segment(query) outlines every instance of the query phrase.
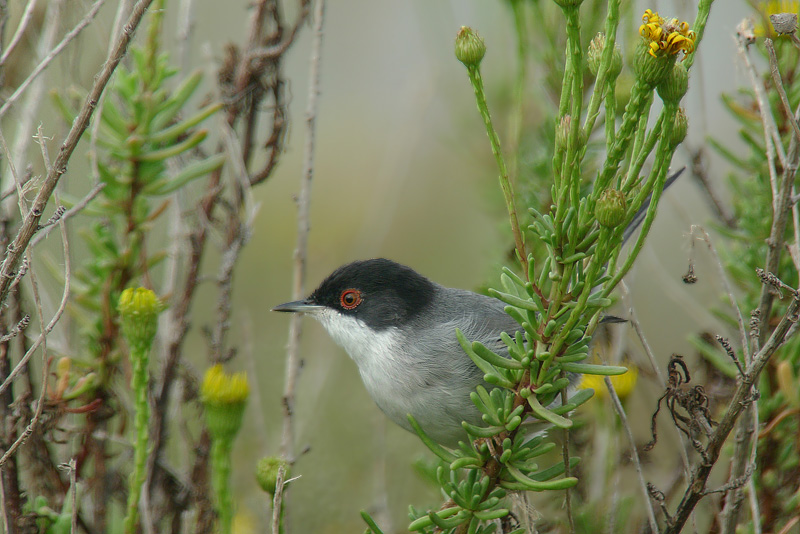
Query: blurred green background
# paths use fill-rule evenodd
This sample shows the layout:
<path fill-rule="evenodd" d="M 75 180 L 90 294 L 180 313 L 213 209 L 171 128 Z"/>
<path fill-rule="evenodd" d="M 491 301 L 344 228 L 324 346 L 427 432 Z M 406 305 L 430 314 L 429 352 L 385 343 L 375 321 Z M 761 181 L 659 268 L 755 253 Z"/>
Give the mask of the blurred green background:
<path fill-rule="evenodd" d="M 482 70 L 503 141 L 515 61 L 511 16 L 506 2 L 479 0 L 337 0 L 326 5 L 306 290 L 310 291 L 333 269 L 356 258 L 387 257 L 408 265 L 443 285 L 473 289 L 493 280 L 511 245 L 494 163 L 463 66 L 453 57 L 453 39 L 462 24 L 476 28 L 489 46 Z M 294 532 L 334 533 L 364 531 L 358 511 L 367 508 L 388 530 L 404 531 L 407 505 L 437 506 L 440 499 L 411 471 L 411 461 L 428 454 L 417 438 L 387 421 L 365 392 L 355 366 L 314 321 L 306 320 L 301 353 L 304 363 L 297 390 L 297 450 L 310 447 L 295 465 L 287 517 Z M 291 105 L 286 151 L 273 178 L 253 192 L 258 209 L 252 235 L 234 277 L 233 338 L 240 351 L 231 367 L 248 372 L 253 392 L 234 458 L 235 488 L 239 504 L 238 532 L 263 532 L 270 513 L 266 496 L 258 489 L 252 474 L 259 457 L 278 453 L 288 316 L 269 312 L 271 307 L 291 299 L 291 269 L 296 230 L 295 200 L 301 175 L 311 30 L 305 27 L 287 57 L 286 69 Z M 648 246 L 627 282 L 647 339 L 663 363 L 674 352 L 685 354 L 690 364 L 697 361 L 686 337 L 705 329 L 724 331 L 708 307 L 719 302 L 720 287 L 715 268 L 698 249 L 697 284 L 687 287 L 680 281 L 687 268 L 689 225 L 708 223 L 707 199 L 687 175 L 666 194 Z M 709 135 L 736 146 L 734 121 L 722 110 L 718 95 L 748 82 L 736 66 L 734 28 L 749 11 L 744 0 L 716 1 L 684 103 L 690 120 L 690 134 L 673 167 L 689 164 L 688 150 L 700 149 Z M 243 41 L 250 3 L 194 1 L 188 64 L 208 71 L 207 90 L 211 93 L 225 43 Z M 56 68 L 78 68 L 89 81 L 103 58 L 114 7 L 108 4 L 99 12 L 102 22 L 84 36 L 86 55 L 66 58 Z M 212 319 L 212 291 L 203 287 L 193 312 L 188 349 L 199 369 L 205 368 L 205 341 L 199 330 Z M 634 430 L 642 442 L 648 439 L 649 417 L 659 392 L 642 377 L 632 403 Z M 692 21 L 693 1 L 637 3 L 635 14 L 649 8 Z M 710 175 L 724 199 L 725 165 L 707 150 Z M 547 105 L 533 93 L 526 107 L 528 127 L 552 128 L 553 124 L 537 124 L 537 106 Z M 620 33 L 623 40 L 637 37 L 638 20 Z M 178 9 L 168 2 L 167 28 L 174 27 Z M 630 335 L 633 357 L 644 362 L 636 340 Z M 76 157 L 70 174 L 85 163 Z M 176 35 L 165 42 L 175 49 Z"/>
<path fill-rule="evenodd" d="M 468 1 L 434 2 L 424 0 L 400 1 L 330 1 L 326 7 L 316 161 L 312 198 L 307 291 L 339 265 L 360 258 L 387 257 L 406 264 L 443 285 L 473 289 L 493 279 L 511 245 L 493 160 L 463 67 L 452 55 L 453 39 L 461 24 L 476 28 L 487 42 L 488 50 L 482 69 L 501 134 L 509 128 L 505 117 L 516 62 L 510 13 L 504 2 Z M 411 461 L 428 454 L 417 438 L 388 422 L 366 394 L 354 365 L 313 320 L 306 320 L 302 348 L 303 366 L 297 398 L 298 448 L 310 447 L 293 472 L 301 476 L 290 490 L 289 520 L 294 531 L 326 533 L 363 531 L 358 509 L 368 509 L 388 530 L 405 531 L 407 505 L 437 506 L 440 499 L 410 469 Z M 286 153 L 275 176 L 255 193 L 260 206 L 253 235 L 235 279 L 235 327 L 245 351 L 236 363 L 250 372 L 256 387 L 248 413 L 248 426 L 239 438 L 235 468 L 243 522 L 260 532 L 270 510 L 249 473 L 258 457 L 278 451 L 287 318 L 268 309 L 291 298 L 291 261 L 295 236 L 295 196 L 301 175 L 310 33 L 306 31 L 290 54 L 286 72 L 292 93 L 291 126 Z M 712 266 L 698 263 L 699 283 L 687 288 L 679 279 L 687 270 L 689 224 L 708 223 L 706 199 L 687 175 L 666 196 L 649 245 L 627 283 L 650 344 L 665 363 L 671 353 L 694 354 L 685 338 L 703 328 L 721 328 L 708 311 L 708 303 L 717 303 L 720 287 Z M 747 10 L 744 2 L 724 1 L 715 6 L 685 103 L 691 123 L 687 145 L 696 151 L 707 134 L 733 142 L 734 123 L 718 104 L 718 93 L 740 83 L 732 32 Z M 235 39 L 246 7 L 217 10 L 210 6 L 198 9 L 194 40 L 216 50 L 228 39 Z M 659 393 L 642 379 L 636 395 L 644 402 L 631 402 L 637 436 L 647 441 L 651 409 Z M 676 17 L 693 13 L 690 2 L 646 4 Z M 723 190 L 724 164 L 712 158 L 711 176 Z M 537 101 L 528 104 L 529 120 L 535 122 Z M 676 166 L 688 163 L 686 152 L 679 150 Z M 623 39 L 636 37 L 637 25 Z"/>

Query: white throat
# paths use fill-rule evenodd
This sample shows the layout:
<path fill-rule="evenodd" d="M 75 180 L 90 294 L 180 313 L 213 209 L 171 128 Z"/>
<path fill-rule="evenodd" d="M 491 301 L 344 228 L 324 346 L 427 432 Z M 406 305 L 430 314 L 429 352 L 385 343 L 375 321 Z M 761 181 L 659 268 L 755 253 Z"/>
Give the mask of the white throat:
<path fill-rule="evenodd" d="M 345 315 L 327 308 L 314 314 L 334 341 L 343 348 L 354 361 L 363 375 L 374 370 L 376 366 L 380 366 L 395 353 L 397 345 L 400 341 L 400 332 L 395 328 L 390 328 L 377 332 L 355 317 Z"/>

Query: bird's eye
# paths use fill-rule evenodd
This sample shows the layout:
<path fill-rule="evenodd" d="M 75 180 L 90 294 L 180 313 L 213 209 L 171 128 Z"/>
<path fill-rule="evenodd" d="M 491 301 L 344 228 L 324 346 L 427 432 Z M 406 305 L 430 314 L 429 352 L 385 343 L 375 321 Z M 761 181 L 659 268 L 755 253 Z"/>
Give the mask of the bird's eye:
<path fill-rule="evenodd" d="M 356 289 L 348 289 L 343 291 L 340 297 L 340 303 L 343 308 L 349 310 L 356 308 L 362 301 L 362 297 L 360 291 Z"/>

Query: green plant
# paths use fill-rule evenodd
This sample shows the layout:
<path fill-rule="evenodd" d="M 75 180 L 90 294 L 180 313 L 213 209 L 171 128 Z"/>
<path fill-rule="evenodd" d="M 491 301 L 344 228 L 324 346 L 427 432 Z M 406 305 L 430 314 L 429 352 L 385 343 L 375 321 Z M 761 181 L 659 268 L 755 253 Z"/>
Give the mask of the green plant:
<path fill-rule="evenodd" d="M 441 492 L 450 499 L 437 511 L 420 512 L 412 508 L 410 530 L 424 532 L 482 533 L 494 531 L 494 521 L 508 517 L 507 491 L 551 491 L 572 488 L 578 481 L 569 472 L 578 463 L 565 447 L 562 462 L 540 466 L 539 457 L 556 446 L 540 437 L 530 439 L 523 423 L 534 419 L 567 431 L 574 425 L 569 413 L 592 396 L 591 389 L 584 389 L 567 399 L 566 391 L 575 373 L 594 375 L 618 375 L 626 372 L 626 368 L 586 363 L 591 338 L 611 300 L 612 293 L 637 258 L 654 219 L 673 153 L 686 134 L 685 116 L 679 113 L 679 103 L 688 88 L 688 68 L 707 19 L 710 2 L 701 2 L 694 27 L 647 10 L 638 29 L 642 39 L 632 58 L 635 75 L 631 96 L 618 125 L 614 121 L 616 105 L 615 81 L 622 71 L 615 36 L 620 20 L 618 2 L 609 2 L 604 36 L 595 39 L 589 64 L 580 27 L 580 1 L 557 1 L 566 22 L 566 66 L 562 82 L 551 171 L 550 200 L 543 211 L 529 205 L 531 220 L 527 233 L 521 229 L 512 181 L 486 101 L 480 69 L 487 47 L 471 28 L 462 28 L 456 39 L 456 57 L 466 66 L 499 172 L 520 272 L 505 267 L 501 276 L 502 290 L 489 289 L 489 294 L 505 302 L 509 313 L 521 326 L 515 337 L 503 335 L 508 357 L 496 353 L 456 332 L 463 349 L 482 371 L 489 388 L 479 387 L 471 399 L 482 413 L 485 426 L 463 425 L 472 440 L 452 452 L 436 444 L 411 420 L 424 443 L 445 463 L 436 470 Z M 605 149 L 594 178 L 587 184 L 582 168 L 600 154 L 589 150 L 588 140 L 595 135 L 595 121 L 602 105 L 606 106 Z M 644 214 L 642 230 L 631 249 L 623 253 L 624 231 L 641 210 Z M 656 92 L 664 104 L 653 127 L 647 121 Z M 597 77 L 586 108 L 584 79 L 589 68 Z M 652 156 L 651 170 L 642 177 L 642 168 Z"/>

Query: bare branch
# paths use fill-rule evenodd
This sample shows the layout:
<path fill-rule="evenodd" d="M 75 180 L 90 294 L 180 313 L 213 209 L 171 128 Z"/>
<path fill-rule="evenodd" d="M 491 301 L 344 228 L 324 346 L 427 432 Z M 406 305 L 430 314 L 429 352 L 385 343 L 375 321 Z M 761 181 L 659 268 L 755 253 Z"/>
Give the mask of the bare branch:
<path fill-rule="evenodd" d="M 749 57 L 749 47 L 750 41 L 740 31 L 737 41 L 740 55 L 745 65 L 758 106 L 764 132 L 766 152 L 771 185 L 773 193 L 772 200 L 772 208 L 776 210 L 778 182 L 775 161 L 776 149 L 778 152 L 779 161 L 783 164 L 787 158 L 779 136 L 775 120 L 768 102 L 769 102 L 759 76 Z"/>
<path fill-rule="evenodd" d="M 309 217 L 311 186 L 314 168 L 317 99 L 319 92 L 320 60 L 322 48 L 324 5 L 324 0 L 317 0 L 313 14 L 314 26 L 306 118 L 307 133 L 304 154 L 303 175 L 298 202 L 298 213 L 297 217 L 298 231 L 296 246 L 294 253 L 293 288 L 292 296 L 295 300 L 304 297 L 306 248 L 310 228 Z M 290 322 L 286 361 L 286 373 L 284 395 L 284 416 L 281 449 L 283 457 L 293 463 L 294 432 L 292 416 L 295 386 L 299 369 L 299 344 L 301 333 L 301 316 L 294 315 Z"/>
<path fill-rule="evenodd" d="M 785 89 L 783 85 L 778 67 L 777 59 L 772 40 L 768 38 L 764 41 L 768 53 L 770 66 L 770 72 L 786 116 L 786 119 L 794 132 L 796 138 L 800 139 L 800 127 L 795 119 L 794 114 L 789 103 Z"/>
<path fill-rule="evenodd" d="M 106 183 L 99 183 L 92 188 L 86 195 L 71 208 L 63 212 L 58 221 L 66 221 L 81 212 L 105 187 Z M 41 230 L 30 242 L 29 246 L 33 248 L 44 239 L 46 238 L 55 226 L 48 220 L 45 224 L 41 226 Z"/>
<path fill-rule="evenodd" d="M 710 439 L 705 451 L 705 460 L 698 465 L 674 516 L 674 522 L 668 526 L 665 534 L 678 534 L 696 505 L 703 496 L 708 478 L 713 467 L 718 459 L 723 446 L 741 413 L 752 401 L 751 388 L 775 351 L 786 341 L 787 333 L 800 317 L 800 295 L 794 290 L 788 309 L 769 338 L 753 357 L 752 363 L 748 367 L 744 376 L 739 383 L 724 415 Z"/>
<path fill-rule="evenodd" d="M 271 528 L 272 533 L 275 534 L 282 532 L 281 525 L 282 521 L 281 514 L 283 506 L 282 500 L 285 486 L 286 467 L 282 464 L 278 468 L 275 491 L 273 498 L 273 511 Z"/>
<path fill-rule="evenodd" d="M 71 267 L 68 237 L 63 219 L 59 225 L 61 229 L 64 254 L 65 270 L 64 288 L 60 304 L 50 322 L 43 328 L 41 333 L 0 387 L 0 394 L 10 385 L 14 378 L 25 366 L 40 345 L 46 346 L 46 338 L 55 326 L 65 310 L 70 292 L 70 281 Z M 42 367 L 41 391 L 33 417 L 23 432 L 17 439 L 5 452 L 0 459 L 0 468 L 14 454 L 17 449 L 31 434 L 35 430 L 44 408 L 44 400 L 47 389 L 46 385 L 48 369 L 45 350 L 43 354 L 45 358 Z M 40 324 L 45 325 L 41 312 L 40 305 L 37 301 L 37 310 L 40 316 Z M 34 289 L 34 296 L 38 301 L 37 291 Z"/>
<path fill-rule="evenodd" d="M 12 52 L 20 41 L 34 13 L 37 0 L 28 0 L 25 9 L 15 32 L 8 45 L 0 58 L 0 66 L 3 66 Z"/>

